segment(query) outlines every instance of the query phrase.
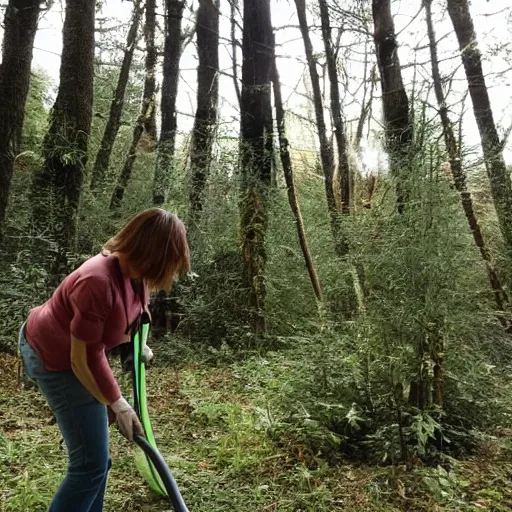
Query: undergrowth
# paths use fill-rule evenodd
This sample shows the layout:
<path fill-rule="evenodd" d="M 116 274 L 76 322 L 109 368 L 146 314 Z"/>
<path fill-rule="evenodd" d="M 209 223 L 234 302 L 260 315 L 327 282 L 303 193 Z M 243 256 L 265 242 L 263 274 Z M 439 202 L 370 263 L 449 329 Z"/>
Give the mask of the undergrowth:
<path fill-rule="evenodd" d="M 417 463 L 409 472 L 402 466 L 368 466 L 339 460 L 335 466 L 325 448 L 332 441 L 334 450 L 339 442 L 307 415 L 307 396 L 300 397 L 300 392 L 288 397 L 289 405 L 302 412 L 302 423 L 284 427 L 283 416 L 273 406 L 281 401 L 294 372 L 293 365 L 286 362 L 301 357 L 301 350 L 287 349 L 287 358 L 280 353 L 248 354 L 244 361 L 210 364 L 203 358 L 194 358 L 192 350 L 182 351 L 188 341 L 175 339 L 157 342 L 155 347 L 161 356 L 148 375 L 149 402 L 158 446 L 172 470 L 190 510 L 195 512 L 236 511 L 325 512 L 334 510 L 387 512 L 402 511 L 470 511 L 483 510 L 506 511 L 512 506 L 512 462 L 512 445 L 505 430 L 500 438 L 485 436 L 473 456 L 461 462 L 446 456 L 438 466 L 430 467 Z M 0 367 L 1 410 L 0 459 L 1 488 L 0 495 L 0 511 L 5 512 L 44 512 L 65 468 L 65 452 L 56 426 L 40 394 L 31 388 L 20 392 L 16 383 L 14 356 L 2 355 Z M 134 459 L 138 448 L 131 446 L 113 428 L 112 437 L 113 463 L 106 500 L 106 510 L 145 511 L 170 511 L 169 506 L 152 492 L 137 471 Z M 178 342 L 183 356 L 170 366 L 165 354 L 176 353 L 171 346 Z M 119 374 L 121 384 L 128 391 L 128 376 Z M 310 440 L 316 438 L 324 450 L 316 449 Z M 317 405 L 329 411 L 329 403 Z"/>

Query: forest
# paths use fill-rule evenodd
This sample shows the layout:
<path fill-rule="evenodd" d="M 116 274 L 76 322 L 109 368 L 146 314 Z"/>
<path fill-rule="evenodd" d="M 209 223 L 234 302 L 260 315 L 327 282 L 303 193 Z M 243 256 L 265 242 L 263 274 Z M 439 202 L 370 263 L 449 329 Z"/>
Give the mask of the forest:
<path fill-rule="evenodd" d="M 186 223 L 193 268 L 168 291 L 151 296 L 153 362 L 147 373 L 148 400 L 157 442 L 191 512 L 512 511 L 512 78 L 512 7 L 508 2 L 465 0 L 0 0 L 0 471 L 0 512 L 45 512 L 65 469 L 64 448 L 55 420 L 38 389 L 21 377 L 16 336 L 30 309 L 48 299 L 62 278 L 94 254 L 134 213 L 155 206 L 174 212 Z M 137 468 L 138 450 L 111 427 L 112 463 L 105 507 L 112 511 L 170 511 L 170 505 L 151 490 Z M 130 393 L 130 378 L 116 357 L 109 360 L 121 385 Z"/>

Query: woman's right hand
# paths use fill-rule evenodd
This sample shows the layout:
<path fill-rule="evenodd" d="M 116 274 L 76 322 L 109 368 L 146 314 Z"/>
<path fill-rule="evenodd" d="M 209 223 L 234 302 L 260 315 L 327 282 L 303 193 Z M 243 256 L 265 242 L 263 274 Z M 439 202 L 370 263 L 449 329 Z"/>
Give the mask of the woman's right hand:
<path fill-rule="evenodd" d="M 144 433 L 142 425 L 137 415 L 134 410 L 126 400 L 121 396 L 117 401 L 111 404 L 110 407 L 115 414 L 117 423 L 120 431 L 123 436 L 130 441 L 133 441 L 134 435 L 143 435 Z"/>

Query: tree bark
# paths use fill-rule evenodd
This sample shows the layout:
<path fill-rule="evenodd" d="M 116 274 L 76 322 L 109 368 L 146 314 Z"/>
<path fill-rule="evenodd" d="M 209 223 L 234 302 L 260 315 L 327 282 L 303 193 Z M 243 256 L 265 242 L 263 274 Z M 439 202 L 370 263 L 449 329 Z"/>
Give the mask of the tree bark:
<path fill-rule="evenodd" d="M 446 149 L 448 153 L 450 165 L 455 187 L 460 194 L 462 206 L 475 242 L 484 261 L 497 306 L 502 312 L 508 302 L 508 296 L 504 290 L 493 263 L 485 242 L 483 234 L 474 210 L 472 198 L 467 186 L 466 174 L 462 168 L 460 151 L 449 115 L 440 71 L 435 32 L 432 16 L 432 0 L 424 0 L 429 41 L 434 89 L 439 109 L 439 114 L 442 124 Z"/>
<path fill-rule="evenodd" d="M 147 101 L 152 103 L 152 107 L 148 110 L 147 115 L 144 119 L 144 132 L 153 146 L 156 146 L 157 135 L 156 126 L 156 102 L 155 98 L 156 94 L 156 77 L 157 49 L 155 43 L 156 17 L 156 0 L 146 0 L 146 15 L 144 31 L 144 35 L 146 47 L 144 97 Z"/>
<path fill-rule="evenodd" d="M 324 43 L 328 73 L 330 85 L 330 102 L 333 119 L 335 140 L 336 139 L 338 158 L 338 172 L 340 192 L 341 212 L 347 214 L 350 212 L 351 199 L 351 174 L 347 152 L 347 143 L 341 107 L 341 99 L 335 50 L 333 46 L 328 4 L 326 0 L 318 0 L 319 2 L 322 31 L 322 36 Z"/>
<path fill-rule="evenodd" d="M 77 213 L 87 159 L 88 141 L 91 126 L 93 101 L 95 4 L 89 0 L 67 0 L 63 31 L 63 46 L 61 60 L 59 91 L 51 113 L 49 128 L 43 143 L 44 165 L 35 175 L 33 186 L 34 224 L 45 229 L 56 243 L 57 254 L 53 263 L 52 272 L 56 280 L 68 272 L 67 255 L 74 252 L 75 242 Z"/>
<path fill-rule="evenodd" d="M 309 71 L 313 95 L 313 100 L 320 147 L 320 156 L 323 173 L 327 205 L 330 217 L 331 225 L 336 251 L 339 256 L 345 256 L 348 252 L 348 245 L 345 237 L 342 232 L 336 204 L 333 186 L 334 168 L 334 157 L 332 145 L 327 135 L 327 131 L 324 114 L 322 95 L 319 76 L 316 64 L 313 47 L 309 33 L 309 27 L 306 12 L 306 4 L 305 0 L 295 0 L 300 29 L 304 44 Z"/>
<path fill-rule="evenodd" d="M 163 75 L 161 105 L 161 130 L 158 148 L 153 189 L 153 202 L 155 206 L 163 205 L 166 201 L 172 180 L 175 163 L 174 158 L 177 123 L 176 100 L 178 92 L 179 72 L 179 64 L 181 55 L 182 43 L 181 25 L 184 7 L 184 2 L 180 0 L 166 0 L 166 34 L 164 51 Z"/>
<path fill-rule="evenodd" d="M 323 300 L 323 294 L 321 285 L 314 264 L 309 247 L 306 234 L 303 220 L 294 182 L 292 162 L 289 149 L 289 142 L 286 134 L 285 117 L 281 89 L 280 79 L 276 60 L 274 55 L 273 87 L 275 108 L 281 160 L 286 184 L 289 203 L 294 217 L 300 245 L 304 258 L 306 266 L 316 299 L 321 303 Z"/>
<path fill-rule="evenodd" d="M 241 198 L 240 202 L 241 220 L 242 253 L 249 292 L 249 302 L 253 317 L 253 330 L 256 335 L 262 335 L 266 329 L 264 308 L 265 298 L 265 274 L 266 258 L 265 238 L 268 221 L 267 198 L 271 182 L 271 176 L 273 140 L 272 133 L 273 129 L 271 99 L 271 80 L 273 69 L 273 34 L 271 21 L 270 0 L 244 0 L 243 33 L 242 49 L 243 53 L 241 103 Z"/>
<path fill-rule="evenodd" d="M 382 98 L 386 139 L 386 146 L 390 159 L 390 170 L 396 181 L 397 207 L 399 213 L 403 212 L 406 200 L 403 184 L 404 174 L 408 167 L 408 156 L 413 136 L 413 126 L 410 119 L 409 103 L 403 82 L 398 54 L 398 45 L 391 10 L 390 0 L 372 0 L 372 8 L 374 24 L 374 39 L 377 59 L 381 80 Z"/>
<path fill-rule="evenodd" d="M 209 172 L 216 126 L 219 89 L 218 83 L 219 71 L 219 0 L 200 0 L 197 18 L 197 43 L 199 63 L 198 72 L 197 106 L 191 144 L 190 218 L 193 226 L 197 221 L 203 208 L 203 194 Z"/>
<path fill-rule="evenodd" d="M 495 124 L 482 66 L 481 55 L 477 43 L 477 39 L 467 0 L 448 0 L 447 4 L 448 10 L 459 44 L 462 60 L 466 75 L 476 121 L 480 134 L 484 158 L 492 195 L 500 227 L 508 257 L 512 259 L 512 191 L 511 180 L 503 157 L 502 146 Z"/>
<path fill-rule="evenodd" d="M 142 0 L 137 0 L 134 4 L 134 8 L 131 25 L 127 35 L 126 46 L 116 88 L 112 99 L 109 116 L 105 128 L 98 153 L 93 166 L 90 186 L 91 190 L 101 189 L 104 182 L 105 174 L 108 169 L 111 155 L 115 140 L 120 127 L 121 119 L 124 103 L 125 93 L 128 82 L 130 70 L 137 39 L 137 35 L 144 6 Z"/>
<path fill-rule="evenodd" d="M 110 209 L 114 210 L 120 207 L 123 199 L 126 188 L 129 182 L 137 155 L 137 150 L 144 132 L 152 141 L 156 140 L 155 102 L 156 88 L 156 80 L 155 76 L 157 55 L 155 44 L 156 11 L 156 0 L 146 0 L 146 18 L 144 31 L 146 48 L 145 67 L 145 78 L 141 110 L 133 131 L 131 144 L 121 172 L 118 177 L 110 202 Z"/>
<path fill-rule="evenodd" d="M 30 73 L 34 40 L 37 29 L 40 6 L 40 0 L 9 0 L 5 13 L 2 58 L 0 66 L 0 240 L 1 242 L 14 166 L 14 161 L 19 151 L 26 104 L 30 82 Z"/>

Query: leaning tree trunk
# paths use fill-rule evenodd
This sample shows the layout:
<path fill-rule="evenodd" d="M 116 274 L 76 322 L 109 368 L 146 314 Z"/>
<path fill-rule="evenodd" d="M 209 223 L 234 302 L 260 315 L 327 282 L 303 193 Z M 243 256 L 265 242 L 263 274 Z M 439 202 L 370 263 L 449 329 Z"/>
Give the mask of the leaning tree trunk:
<path fill-rule="evenodd" d="M 249 293 L 249 302 L 253 319 L 253 330 L 256 335 L 264 334 L 266 329 L 265 316 L 265 269 L 267 256 L 265 245 L 265 238 L 268 221 L 267 203 L 271 179 L 273 140 L 272 133 L 273 129 L 271 99 L 271 80 L 273 69 L 273 33 L 271 19 L 270 0 L 244 0 L 242 55 L 241 128 L 241 175 L 240 223 L 242 243 L 242 254 Z"/>
<path fill-rule="evenodd" d="M 203 208 L 203 194 L 209 172 L 216 126 L 218 101 L 219 49 L 219 0 L 200 0 L 197 18 L 197 44 L 199 61 L 198 66 L 197 106 L 191 145 L 191 170 L 190 199 L 191 221 L 193 225 L 197 222 L 199 215 Z"/>
<path fill-rule="evenodd" d="M 34 223 L 45 228 L 56 243 L 57 254 L 53 261 L 52 274 L 57 279 L 68 271 L 67 264 L 67 255 L 74 252 L 75 242 L 77 213 L 87 159 L 88 141 L 91 125 L 93 100 L 95 3 L 88 0 L 67 0 L 63 31 L 63 46 L 61 60 L 59 91 L 51 113 L 49 128 L 43 143 L 44 165 L 35 175 L 33 185 Z"/>
<path fill-rule="evenodd" d="M 439 113 L 443 128 L 443 133 L 455 186 L 461 197 L 461 203 L 476 245 L 486 266 L 491 287 L 493 291 L 498 310 L 503 311 L 508 301 L 508 296 L 504 290 L 493 264 L 490 253 L 485 243 L 484 237 L 473 207 L 472 197 L 467 187 L 466 176 L 462 166 L 460 151 L 448 112 L 439 65 L 436 36 L 432 19 L 432 0 L 424 0 L 431 58 L 432 74 L 436 98 L 439 108 Z"/>
<path fill-rule="evenodd" d="M 309 27 L 306 12 L 306 4 L 305 0 L 295 0 L 300 29 L 305 49 L 313 94 L 313 100 L 318 134 L 320 146 L 320 156 L 324 179 L 327 207 L 330 215 L 331 225 L 336 251 L 339 256 L 345 256 L 348 252 L 348 245 L 345 237 L 342 232 L 337 210 L 333 186 L 334 166 L 334 158 L 333 149 L 328 136 L 324 114 L 322 95 L 319 76 L 313 47 L 309 33 Z"/>
<path fill-rule="evenodd" d="M 146 134 L 150 141 L 154 141 L 156 137 L 155 110 L 156 80 L 155 73 L 157 57 L 155 43 L 156 11 L 156 0 L 146 0 L 146 18 L 144 30 L 146 48 L 145 67 L 145 78 L 141 110 L 133 131 L 131 144 L 121 172 L 118 177 L 110 202 L 110 209 L 114 210 L 120 207 L 123 199 L 126 188 L 129 182 L 137 155 L 137 150 L 143 134 Z"/>
<path fill-rule="evenodd" d="M 127 35 L 126 46 L 116 88 L 112 99 L 108 121 L 107 121 L 101 142 L 100 147 L 93 166 L 90 188 L 93 190 L 102 188 L 105 176 L 109 166 L 112 151 L 116 137 L 120 127 L 124 103 L 126 87 L 127 87 L 131 65 L 136 44 L 138 30 L 144 7 L 143 0 L 137 0 L 134 4 L 134 8 L 131 25 Z"/>
<path fill-rule="evenodd" d="M 397 208 L 399 213 L 403 212 L 406 199 L 403 181 L 407 178 L 404 171 L 408 169 L 408 157 L 413 136 L 413 128 L 409 113 L 409 103 L 403 82 L 398 54 L 398 46 L 393 19 L 391 12 L 391 0 L 372 0 L 372 6 L 374 25 L 374 39 L 376 50 L 377 63 L 379 68 L 381 80 L 382 98 L 386 139 L 386 147 L 390 160 L 390 170 L 396 182 L 397 202 Z"/>
<path fill-rule="evenodd" d="M 341 99 L 337 67 L 337 56 L 333 46 L 329 12 L 327 0 L 319 0 L 322 31 L 326 57 L 327 68 L 330 84 L 330 102 L 333 119 L 335 140 L 336 139 L 338 158 L 338 172 L 340 191 L 341 212 L 346 214 L 350 212 L 351 198 L 351 175 L 347 151 L 347 143 L 341 107 Z"/>
<path fill-rule="evenodd" d="M 472 100 L 474 113 L 481 139 L 484 159 L 490 183 L 490 187 L 500 227 L 508 257 L 512 259 L 512 189 L 510 175 L 507 170 L 503 155 L 503 148 L 496 127 L 481 62 L 481 54 L 478 47 L 476 35 L 467 0 L 448 0 L 447 4 L 449 13 L 459 44 L 462 60 L 466 74 L 470 96 Z"/>
<path fill-rule="evenodd" d="M 177 127 L 176 101 L 178 92 L 179 74 L 179 64 L 181 55 L 182 41 L 181 27 L 184 7 L 184 2 L 180 0 L 166 0 L 166 34 L 164 50 L 163 76 L 161 96 L 161 130 L 158 144 L 157 157 L 153 188 L 153 205 L 162 205 L 166 202 L 168 193 L 173 179 L 175 143 Z"/>
<path fill-rule="evenodd" d="M 285 114 L 282 97 L 280 79 L 276 59 L 274 53 L 273 71 L 273 75 L 272 79 L 273 83 L 274 99 L 281 160 L 286 184 L 289 203 L 294 217 L 300 245 L 304 258 L 306 266 L 316 299 L 321 303 L 323 300 L 323 294 L 321 285 L 314 264 L 310 251 L 300 207 L 298 200 L 294 182 L 292 162 L 289 147 L 289 142 L 286 134 L 285 119 Z"/>
<path fill-rule="evenodd" d="M 10 187 L 13 173 L 14 161 L 19 151 L 27 96 L 29 90 L 33 45 L 37 27 L 40 8 L 40 0 L 10 0 L 6 8 L 4 23 L 2 58 L 0 66 L 0 239 L 1 241 L 9 195 Z"/>

